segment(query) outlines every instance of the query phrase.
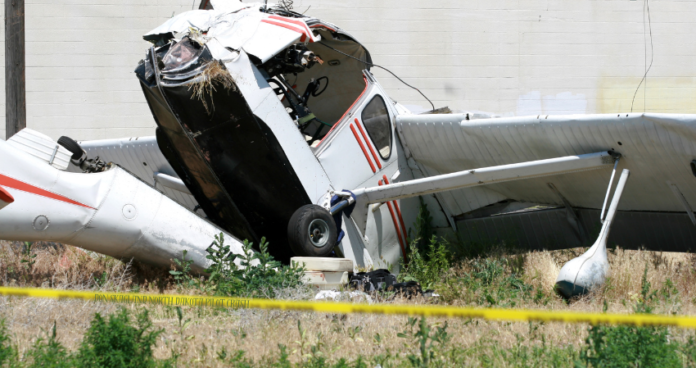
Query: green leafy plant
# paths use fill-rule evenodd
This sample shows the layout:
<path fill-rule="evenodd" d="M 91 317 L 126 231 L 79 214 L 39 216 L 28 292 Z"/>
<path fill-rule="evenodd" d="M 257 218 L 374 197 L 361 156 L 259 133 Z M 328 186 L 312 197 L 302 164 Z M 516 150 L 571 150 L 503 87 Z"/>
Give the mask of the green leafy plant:
<path fill-rule="evenodd" d="M 99 277 L 95 277 L 94 280 L 97 285 L 97 286 L 101 288 L 105 286 L 108 281 L 108 274 L 105 270 Z"/>
<path fill-rule="evenodd" d="M 26 357 L 31 363 L 27 366 L 31 368 L 37 367 L 68 368 L 75 366 L 74 358 L 63 346 L 60 342 L 57 341 L 56 324 L 55 321 L 51 332 L 47 339 L 40 338 L 36 340 L 31 349 L 27 352 Z"/>
<path fill-rule="evenodd" d="M 153 330 L 148 311 L 144 310 L 136 316 L 136 320 L 133 324 L 128 313 L 125 309 L 121 309 L 117 313 L 110 315 L 107 322 L 100 314 L 96 313 L 77 353 L 78 367 L 98 367 L 109 368 L 123 367 L 136 368 L 154 367 L 160 364 L 167 364 L 171 362 L 158 362 L 154 359 L 152 350 L 157 338 L 164 330 Z"/>
<path fill-rule="evenodd" d="M 183 250 L 181 260 L 175 258 L 174 261 L 175 265 L 175 269 L 168 271 L 173 276 L 176 283 L 180 286 L 185 286 L 192 287 L 196 285 L 196 279 L 191 276 L 191 265 L 195 262 L 192 260 L 186 260 L 187 250 Z"/>
<path fill-rule="evenodd" d="M 175 308 L 177 315 L 178 320 L 179 334 L 182 340 L 190 340 L 194 338 L 196 336 L 192 335 L 186 336 L 184 335 L 184 331 L 191 323 L 191 319 L 189 318 L 185 320 L 184 320 L 183 316 L 183 312 L 181 307 L 177 306 Z"/>
<path fill-rule="evenodd" d="M 414 226 L 416 236 L 415 237 L 411 234 L 410 238 L 415 239 L 416 246 L 419 251 L 424 254 L 427 250 L 430 240 L 436 234 L 432 223 L 433 219 L 422 197 L 419 197 L 420 205 L 418 214 Z"/>
<path fill-rule="evenodd" d="M 272 298 L 276 296 L 276 291 L 285 288 L 295 288 L 303 285 L 304 267 L 296 265 L 285 266 L 273 259 L 268 250 L 268 244 L 264 238 L 261 239 L 258 252 L 253 252 L 253 243 L 246 240 L 243 243 L 243 250 L 241 255 L 232 253 L 229 246 L 224 244 L 224 236 L 221 232 L 216 238 L 214 243 L 208 250 L 207 258 L 211 260 L 212 264 L 206 271 L 210 275 L 204 288 L 207 291 L 220 296 L 231 296 L 264 297 Z"/>
<path fill-rule="evenodd" d="M 28 270 L 31 270 L 36 261 L 35 262 L 35 258 L 37 257 L 36 253 L 32 253 L 33 242 L 24 242 L 24 244 L 21 251 L 21 260 L 20 262 L 24 264 L 26 266 Z"/>
<path fill-rule="evenodd" d="M 17 349 L 12 345 L 7 326 L 6 322 L 3 318 L 0 322 L 0 366 L 16 366 L 18 363 L 19 357 Z"/>
<path fill-rule="evenodd" d="M 448 270 L 450 266 L 450 255 L 447 246 L 446 240 L 433 235 L 429 242 L 428 249 L 425 253 L 418 248 L 417 239 L 410 243 L 410 251 L 406 257 L 408 261 L 404 263 L 399 278 L 402 281 L 415 281 L 421 284 L 422 289 L 431 289 L 438 282 L 442 279 L 442 274 Z"/>
<path fill-rule="evenodd" d="M 24 242 L 24 243 L 21 249 L 20 262 L 24 268 L 24 273 L 22 274 L 22 278 L 25 283 L 33 279 L 32 271 L 33 267 L 36 262 L 37 253 L 32 253 L 33 242 Z"/>
<path fill-rule="evenodd" d="M 590 327 L 588 336 L 586 340 L 587 345 L 583 351 L 582 358 L 587 365 L 593 367 L 683 367 L 679 352 L 683 348 L 677 343 L 669 340 L 669 331 L 663 327 L 605 326 L 598 325 Z M 647 263 L 641 282 L 641 297 L 636 303 L 633 310 L 637 313 L 652 313 L 654 308 L 653 303 L 657 296 L 658 291 L 653 289 L 647 279 Z"/>

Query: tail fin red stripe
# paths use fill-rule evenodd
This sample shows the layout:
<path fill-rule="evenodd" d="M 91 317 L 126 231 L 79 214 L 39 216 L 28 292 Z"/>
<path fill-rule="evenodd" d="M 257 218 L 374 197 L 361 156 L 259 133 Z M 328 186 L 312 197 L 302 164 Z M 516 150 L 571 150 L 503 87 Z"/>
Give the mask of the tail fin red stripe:
<path fill-rule="evenodd" d="M 48 198 L 60 201 L 79 206 L 91 209 L 95 209 L 84 204 L 77 202 L 68 198 L 48 191 L 37 187 L 12 178 L 0 174 L 0 185 L 7 187 L 34 194 Z"/>

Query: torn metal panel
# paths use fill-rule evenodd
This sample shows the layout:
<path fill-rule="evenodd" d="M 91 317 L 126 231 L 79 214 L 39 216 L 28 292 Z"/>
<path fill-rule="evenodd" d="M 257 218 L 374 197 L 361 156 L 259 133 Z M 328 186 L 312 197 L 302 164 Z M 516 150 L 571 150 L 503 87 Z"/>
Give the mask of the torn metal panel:
<path fill-rule="evenodd" d="M 221 10 L 197 10 L 180 14 L 153 30 L 144 35 L 144 39 L 159 45 L 163 45 L 171 39 L 180 39 L 180 35 L 189 33 L 193 30 L 200 34 L 200 39 L 215 39 L 226 47 L 235 50 L 244 50 L 264 63 L 289 46 L 297 42 L 315 42 L 322 39 L 311 31 L 304 19 L 295 18 L 261 12 L 258 5 L 237 3 L 234 7 L 227 6 Z"/>
<path fill-rule="evenodd" d="M 154 61 L 162 54 L 162 69 L 153 62 L 155 73 L 152 85 L 147 79 L 144 68 L 139 68 L 138 73 L 151 106 L 162 107 L 152 111 L 158 122 L 158 140 L 165 156 L 181 170 L 181 177 L 208 215 L 216 223 L 239 237 L 259 242 L 263 236 L 267 237 L 272 252 L 279 260 L 288 261 L 292 254 L 286 244 L 286 229 L 288 220 L 296 209 L 311 202 L 293 168 L 269 126 L 252 111 L 237 85 L 225 68 L 213 60 L 210 52 L 187 37 L 168 48 L 150 54 Z M 192 60 L 170 57 L 171 53 L 179 49 L 196 50 L 188 53 Z"/>

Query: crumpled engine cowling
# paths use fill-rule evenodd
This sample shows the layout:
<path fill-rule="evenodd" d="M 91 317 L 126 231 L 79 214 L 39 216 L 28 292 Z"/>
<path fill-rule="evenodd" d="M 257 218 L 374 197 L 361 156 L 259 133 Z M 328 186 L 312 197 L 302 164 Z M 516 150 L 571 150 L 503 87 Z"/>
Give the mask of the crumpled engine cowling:
<path fill-rule="evenodd" d="M 265 236 L 269 242 L 269 250 L 276 258 L 287 262 L 293 254 L 287 246 L 286 233 L 287 224 L 295 209 L 311 202 L 275 136 L 267 124 L 254 114 L 224 64 L 214 59 L 208 47 L 195 41 L 190 37 L 184 37 L 179 41 L 151 49 L 146 60 L 139 65 L 136 71 L 157 124 L 157 140 L 161 151 L 191 192 L 211 221 L 241 239 L 248 239 L 257 243 Z"/>

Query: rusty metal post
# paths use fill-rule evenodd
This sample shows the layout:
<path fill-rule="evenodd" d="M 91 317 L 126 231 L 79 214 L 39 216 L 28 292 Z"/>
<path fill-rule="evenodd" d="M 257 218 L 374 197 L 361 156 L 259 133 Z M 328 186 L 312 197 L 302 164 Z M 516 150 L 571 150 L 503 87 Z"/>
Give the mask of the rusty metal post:
<path fill-rule="evenodd" d="M 10 137 L 26 127 L 26 98 L 25 75 L 25 0 L 5 0 L 5 67 L 6 99 L 6 140 Z"/>

